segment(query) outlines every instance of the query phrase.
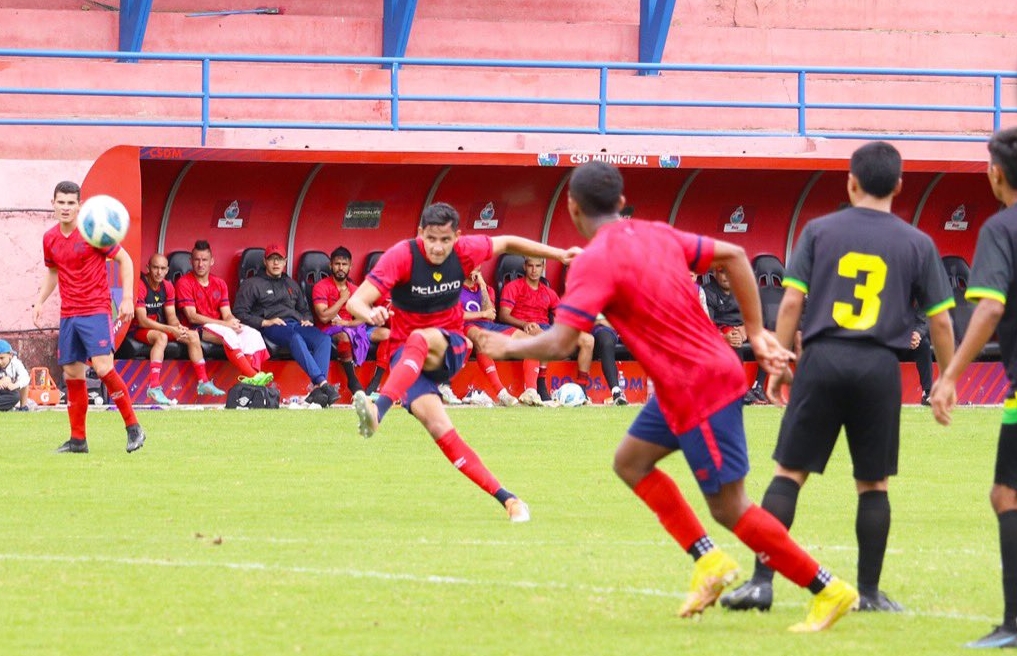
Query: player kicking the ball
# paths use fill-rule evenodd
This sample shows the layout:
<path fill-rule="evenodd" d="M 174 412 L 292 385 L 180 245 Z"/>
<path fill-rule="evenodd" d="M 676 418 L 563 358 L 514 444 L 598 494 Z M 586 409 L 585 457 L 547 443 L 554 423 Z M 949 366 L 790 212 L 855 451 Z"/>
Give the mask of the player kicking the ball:
<path fill-rule="evenodd" d="M 381 326 L 391 317 L 386 306 L 373 306 L 384 295 L 390 293 L 394 311 L 391 315 L 392 366 L 376 405 L 361 390 L 354 394 L 353 401 L 358 417 L 360 435 L 371 436 L 397 399 L 421 422 L 448 460 L 467 477 L 504 506 L 512 522 L 529 521 L 529 510 L 525 503 L 503 487 L 456 431 L 444 408 L 438 386 L 447 382 L 461 370 L 473 345 L 465 336 L 460 293 L 465 280 L 480 263 L 505 252 L 556 259 L 568 265 L 579 249 L 567 251 L 516 236 L 460 236 L 458 212 L 448 204 L 436 203 L 426 208 L 421 216 L 417 238 L 400 242 L 386 251 L 347 303 L 347 308 L 352 315 L 370 325 Z"/>
<path fill-rule="evenodd" d="M 656 392 L 637 417 L 615 453 L 614 471 L 651 509 L 668 532 L 695 561 L 691 590 L 678 614 L 690 618 L 712 605 L 738 574 L 737 563 L 714 544 L 671 477 L 656 467 L 659 461 L 680 449 L 693 471 L 714 518 L 786 577 L 815 594 L 806 620 L 789 628 L 795 632 L 816 632 L 830 627 L 858 603 L 858 591 L 823 568 L 791 539 L 783 524 L 749 500 L 743 486 L 749 463 L 742 419 L 742 400 L 747 388 L 742 363 L 700 308 L 698 293 L 688 271 L 704 272 L 720 264 L 728 270 L 757 362 L 771 372 L 781 372 L 793 355 L 763 329 L 755 278 L 743 249 L 732 244 L 676 230 L 665 223 L 623 219 L 619 213 L 625 203 L 622 177 L 616 168 L 598 161 L 576 168 L 569 181 L 568 209 L 575 226 L 591 242 L 570 266 L 565 293 L 550 331 L 524 339 L 510 339 L 496 333 L 484 333 L 477 339 L 492 357 L 555 359 L 573 352 L 580 334 L 590 331 L 602 312 L 656 384 Z"/>

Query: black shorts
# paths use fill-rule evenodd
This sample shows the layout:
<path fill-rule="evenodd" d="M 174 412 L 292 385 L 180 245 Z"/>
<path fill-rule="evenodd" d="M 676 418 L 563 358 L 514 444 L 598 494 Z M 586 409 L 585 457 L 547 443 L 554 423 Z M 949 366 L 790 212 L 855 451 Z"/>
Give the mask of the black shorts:
<path fill-rule="evenodd" d="M 853 463 L 854 479 L 864 481 L 879 481 L 897 473 L 901 406 L 901 379 L 898 359 L 894 351 L 869 342 L 835 339 L 819 339 L 806 347 L 796 372 L 787 409 L 782 421 L 773 459 L 786 469 L 823 473 L 843 426 Z"/>
<path fill-rule="evenodd" d="M 994 478 L 994 483 L 1017 489 L 1017 400 L 1012 394 L 1004 403 L 1004 409 L 1003 422 L 1000 428 L 997 449 Z"/>

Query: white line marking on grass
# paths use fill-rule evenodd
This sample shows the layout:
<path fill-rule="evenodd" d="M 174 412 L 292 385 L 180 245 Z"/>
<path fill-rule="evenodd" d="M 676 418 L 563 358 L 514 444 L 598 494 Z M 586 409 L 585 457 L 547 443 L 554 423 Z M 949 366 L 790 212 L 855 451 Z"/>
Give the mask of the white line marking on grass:
<path fill-rule="evenodd" d="M 0 555 L 0 561 L 50 562 L 55 563 L 89 563 L 195 569 L 200 568 L 263 572 L 275 572 L 358 579 L 371 579 L 389 582 L 404 582 L 441 585 L 479 586 L 490 588 L 498 586 L 521 589 L 569 590 L 604 595 L 616 594 L 677 599 L 684 599 L 686 593 L 652 588 L 599 586 L 548 581 L 544 582 L 522 581 L 491 581 L 441 575 L 425 575 L 349 569 L 303 567 L 250 562 L 225 562 L 112 557 L 102 556 L 73 556 L 9 553 Z M 954 612 L 917 612 L 909 610 L 901 614 L 907 616 L 956 620 L 983 623 L 992 622 L 994 618 L 981 615 L 966 615 Z M 781 602 L 773 605 L 784 608 L 805 608 L 805 599 L 798 602 Z"/>

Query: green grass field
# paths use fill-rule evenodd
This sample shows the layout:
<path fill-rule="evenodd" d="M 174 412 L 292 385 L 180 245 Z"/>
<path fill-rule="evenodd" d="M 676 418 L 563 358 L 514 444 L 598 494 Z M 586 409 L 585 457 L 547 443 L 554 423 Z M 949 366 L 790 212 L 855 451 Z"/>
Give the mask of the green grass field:
<path fill-rule="evenodd" d="M 115 411 L 89 414 L 90 455 L 52 454 L 68 433 L 65 412 L 5 413 L 0 419 L 4 434 L 0 568 L 0 654 L 524 654 L 529 655 L 652 654 L 949 654 L 988 631 L 1002 613 L 997 530 L 987 501 L 1000 409 L 962 409 L 949 430 L 937 426 L 926 408 L 905 408 L 900 475 L 891 486 L 894 521 L 882 587 L 908 608 L 902 615 L 853 614 L 824 635 L 793 635 L 785 628 L 803 618 L 809 594 L 778 578 L 776 607 L 767 614 L 739 614 L 711 608 L 700 621 L 681 620 L 675 614 L 691 577 L 691 560 L 673 543 L 644 506 L 611 472 L 612 450 L 639 408 L 592 407 L 577 409 L 452 410 L 461 431 L 503 483 L 530 503 L 532 523 L 511 525 L 500 506 L 456 472 L 406 412 L 393 411 L 379 434 L 367 442 L 356 435 L 353 411 L 168 411 L 139 413 L 150 439 L 140 452 L 127 456 L 122 425 Z M 812 478 L 802 494 L 793 535 L 834 571 L 854 582 L 854 488 L 843 443 L 825 476 Z M 769 456 L 781 412 L 773 408 L 750 408 L 745 412 L 754 471 L 749 478 L 750 496 L 759 500 L 773 471 Z M 678 453 L 666 463 L 718 542 L 750 570 L 752 554 L 711 520 L 683 459 Z"/>

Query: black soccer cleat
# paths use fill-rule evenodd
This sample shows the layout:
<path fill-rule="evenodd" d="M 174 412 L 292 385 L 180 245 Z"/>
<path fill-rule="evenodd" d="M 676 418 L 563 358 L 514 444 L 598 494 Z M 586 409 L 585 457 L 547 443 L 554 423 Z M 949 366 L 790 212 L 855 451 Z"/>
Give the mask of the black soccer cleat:
<path fill-rule="evenodd" d="M 755 582 L 751 580 L 719 598 L 721 606 L 729 610 L 750 610 L 769 611 L 773 602 L 773 593 L 772 582 Z"/>
<path fill-rule="evenodd" d="M 920 403 L 924 406 L 931 406 L 930 392 L 923 392 L 922 394 Z"/>
<path fill-rule="evenodd" d="M 126 449 L 127 453 L 131 453 L 139 449 L 145 444 L 146 436 L 140 424 L 134 424 L 127 427 L 127 442 Z"/>
<path fill-rule="evenodd" d="M 985 636 L 975 641 L 967 643 L 964 647 L 973 648 L 1017 648 L 1017 630 L 1016 630 L 1001 625 L 994 628 L 994 630 Z"/>
<path fill-rule="evenodd" d="M 878 591 L 875 595 L 870 594 L 860 593 L 860 597 L 858 610 L 872 612 L 902 612 L 904 609 L 902 605 L 892 600 L 882 591 Z"/>
<path fill-rule="evenodd" d="M 71 439 L 59 446 L 55 451 L 55 453 L 88 453 L 89 451 L 86 440 L 77 440 Z"/>

